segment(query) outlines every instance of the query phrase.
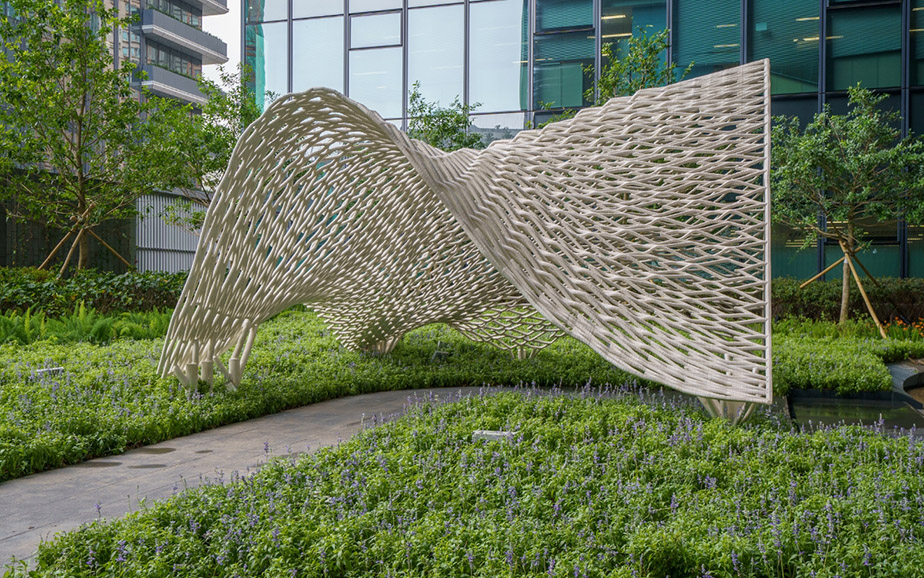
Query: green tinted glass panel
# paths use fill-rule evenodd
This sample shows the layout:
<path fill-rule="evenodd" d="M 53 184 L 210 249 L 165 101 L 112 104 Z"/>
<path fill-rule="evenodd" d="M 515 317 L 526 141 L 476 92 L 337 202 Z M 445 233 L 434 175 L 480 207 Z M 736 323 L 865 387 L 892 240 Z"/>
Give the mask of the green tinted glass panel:
<path fill-rule="evenodd" d="M 457 97 L 461 103 L 463 96 L 464 68 L 464 5 L 454 5 L 408 10 L 408 84 L 419 82 L 421 95 L 428 101 L 437 101 L 443 106 L 449 106 Z"/>
<path fill-rule="evenodd" d="M 659 32 L 667 27 L 666 18 L 666 3 L 662 0 L 649 1 L 627 0 L 603 0 L 601 16 L 601 34 L 604 42 L 611 42 L 630 37 L 639 27 L 650 33 Z"/>
<path fill-rule="evenodd" d="M 909 226 L 907 235 L 908 247 L 908 275 L 911 277 L 924 277 L 924 226 Z"/>
<path fill-rule="evenodd" d="M 302 91 L 314 87 L 328 87 L 339 91 L 343 91 L 343 77 L 344 73 L 343 50 L 344 21 L 342 16 L 338 17 L 293 21 L 293 91 Z"/>
<path fill-rule="evenodd" d="M 288 0 L 245 0 L 247 9 L 246 12 L 248 22 L 258 22 L 282 20 L 288 18 Z"/>
<path fill-rule="evenodd" d="M 590 104 L 583 96 L 585 91 L 592 87 L 592 81 L 590 75 L 584 73 L 584 68 L 593 65 L 595 40 L 592 34 L 587 32 L 575 32 L 571 33 L 535 36 L 535 58 L 534 79 L 535 101 L 538 108 L 546 105 L 553 108 L 562 107 L 578 107 Z"/>
<path fill-rule="evenodd" d="M 858 253 L 857 257 L 871 274 L 876 278 L 887 277 L 900 277 L 900 249 L 897 243 L 892 245 L 873 245 Z M 844 256 L 839 246 L 830 243 L 825 246 L 825 268 Z M 838 266 L 827 275 L 826 279 L 841 278 L 842 274 L 842 267 Z M 857 272 L 861 279 L 866 276 L 861 268 L 857 266 Z"/>
<path fill-rule="evenodd" d="M 771 100 L 771 114 L 773 117 L 780 116 L 794 116 L 798 118 L 802 127 L 811 122 L 818 111 L 818 99 L 817 95 L 785 98 L 776 98 Z"/>
<path fill-rule="evenodd" d="M 827 42 L 827 90 L 845 90 L 850 86 L 860 83 L 867 88 L 900 86 L 901 77 L 901 18 L 900 5 L 883 7 L 830 11 Z"/>
<path fill-rule="evenodd" d="M 499 1 L 474 3 L 470 7 L 469 102 L 480 103 L 477 112 L 491 112 L 521 110 L 527 108 L 527 34 L 528 0 L 503 0 Z"/>
<path fill-rule="evenodd" d="M 689 76 L 699 76 L 738 65 L 740 61 L 741 21 L 741 2 L 734 0 L 676 0 L 674 15 L 674 43 L 673 50 L 674 60 L 680 69 L 684 69 L 692 62 L 694 64 Z"/>
<path fill-rule="evenodd" d="M 910 81 L 912 85 L 924 85 L 924 0 L 912 0 L 912 7 L 910 29 L 911 46 L 910 71 Z"/>
<path fill-rule="evenodd" d="M 589 27 L 593 27 L 593 0 L 537 0 L 536 9 L 536 30 L 542 32 Z"/>
<path fill-rule="evenodd" d="M 924 92 L 911 92 L 909 99 L 910 110 L 909 125 L 910 131 L 917 136 L 924 135 Z"/>
<path fill-rule="evenodd" d="M 289 93 L 287 67 L 288 63 L 287 22 L 279 22 L 270 24 L 254 25 L 247 25 L 245 33 L 245 63 L 252 67 L 254 78 L 254 91 L 259 104 L 263 104 L 264 99 L 260 96 L 270 92 L 277 96 Z"/>
<path fill-rule="evenodd" d="M 773 223 L 771 231 L 771 273 L 773 277 L 790 277 L 798 279 L 808 279 L 817 273 L 817 250 L 815 244 L 803 250 L 804 234 L 784 225 Z"/>
<path fill-rule="evenodd" d="M 791 0 L 787 2 L 776 0 L 754 0 L 752 20 L 750 24 L 751 60 L 770 58 L 772 94 L 816 92 L 818 87 L 820 31 L 819 4 L 817 0 Z"/>

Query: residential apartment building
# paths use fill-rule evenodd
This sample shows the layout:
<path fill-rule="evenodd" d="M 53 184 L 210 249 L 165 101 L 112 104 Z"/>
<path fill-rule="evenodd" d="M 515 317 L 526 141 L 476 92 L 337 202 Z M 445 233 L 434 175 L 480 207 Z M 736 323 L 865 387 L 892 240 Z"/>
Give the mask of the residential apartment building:
<path fill-rule="evenodd" d="M 419 81 L 423 97 L 448 105 L 455 98 L 478 106 L 472 118 L 476 128 L 499 138 L 544 121 L 563 108 L 586 107 L 585 90 L 594 87 L 594 73 L 600 70 L 602 45 L 621 42 L 642 28 L 654 32 L 669 28 L 671 48 L 665 58 L 682 69 L 692 63 L 691 77 L 759 59 L 771 58 L 773 115 L 795 115 L 806 122 L 827 103 L 838 113 L 846 110 L 846 87 L 859 83 L 889 95 L 885 105 L 902 113 L 901 131 L 924 135 L 924 0 L 242 0 L 242 61 L 255 68 L 255 90 L 283 94 L 321 85 L 334 88 L 367 105 L 398 126 L 406 127 L 408 90 Z M 924 277 L 924 228 L 891 222 L 878 224 L 865 263 L 878 275 Z M 823 244 L 811 250 L 797 251 L 803 239 L 793 231 L 775 226 L 773 238 L 773 274 L 807 278 L 841 256 L 839 247 Z"/>

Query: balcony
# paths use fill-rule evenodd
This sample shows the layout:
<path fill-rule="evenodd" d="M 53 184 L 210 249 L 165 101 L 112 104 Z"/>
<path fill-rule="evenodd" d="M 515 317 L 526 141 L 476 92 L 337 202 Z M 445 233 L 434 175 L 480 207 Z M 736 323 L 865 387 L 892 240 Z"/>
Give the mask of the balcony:
<path fill-rule="evenodd" d="M 218 38 L 153 9 L 143 9 L 141 13 L 141 29 L 144 35 L 154 39 L 163 44 L 189 54 L 193 54 L 200 58 L 203 65 L 216 64 L 222 64 L 228 61 L 227 54 L 227 44 Z"/>
<path fill-rule="evenodd" d="M 154 65 L 146 64 L 139 68 L 146 73 L 147 78 L 140 83 L 142 87 L 159 96 L 173 98 L 196 104 L 203 104 L 207 100 L 199 90 L 196 81 L 192 79 Z"/>
<path fill-rule="evenodd" d="M 202 12 L 202 16 L 207 16 L 225 14 L 229 12 L 226 0 L 186 0 L 187 3 L 201 7 Z"/>

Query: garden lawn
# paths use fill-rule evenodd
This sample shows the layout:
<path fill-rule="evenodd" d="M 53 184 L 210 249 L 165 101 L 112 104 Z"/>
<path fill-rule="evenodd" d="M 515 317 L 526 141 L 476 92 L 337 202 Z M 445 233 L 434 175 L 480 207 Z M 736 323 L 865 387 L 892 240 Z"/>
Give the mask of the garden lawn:
<path fill-rule="evenodd" d="M 742 428 L 682 407 L 641 403 L 634 391 L 615 399 L 585 391 L 583 397 L 506 394 L 414 409 L 408 417 L 366 431 L 350 441 L 309 456 L 280 458 L 251 476 L 189 491 L 113 522 L 97 522 L 41 546 L 33 576 L 417 576 L 692 577 L 869 576 L 920 577 L 924 569 L 924 444 L 909 436 L 894 438 L 853 426 L 802 433 L 764 417 Z M 510 431 L 510 440 L 472 442 L 472 432 L 479 429 Z"/>
<path fill-rule="evenodd" d="M 118 340 L 102 347 L 88 343 L 55 344 L 43 342 L 26 345 L 0 344 L 0 481 L 164 440 L 340 396 L 377 391 L 431 387 L 529 384 L 570 386 L 591 383 L 623 383 L 629 377 L 608 364 L 587 347 L 571 339 L 560 340 L 531 359 L 519 361 L 492 346 L 471 342 L 445 326 L 431 325 L 407 334 L 390 355 L 379 357 L 343 350 L 314 313 L 289 311 L 261 326 L 240 390 L 229 393 L 219 384 L 213 393 L 188 398 L 174 378 L 160 379 L 155 372 L 163 340 Z M 62 366 L 63 373 L 41 375 L 38 370 Z M 437 348 L 450 355 L 433 357 Z"/>

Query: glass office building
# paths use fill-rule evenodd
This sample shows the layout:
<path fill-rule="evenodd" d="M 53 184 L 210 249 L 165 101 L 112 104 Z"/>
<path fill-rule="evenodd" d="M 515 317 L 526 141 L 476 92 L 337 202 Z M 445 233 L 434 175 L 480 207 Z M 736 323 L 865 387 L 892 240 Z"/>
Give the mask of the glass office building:
<path fill-rule="evenodd" d="M 278 95 L 318 86 L 332 87 L 367 105 L 398 126 L 406 127 L 407 96 L 416 81 L 424 98 L 447 105 L 456 99 L 476 106 L 473 125 L 491 138 L 505 138 L 527 126 L 542 122 L 563 108 L 587 106 L 586 92 L 594 88 L 594 72 L 601 69 L 601 46 L 625 40 L 641 28 L 653 32 L 670 29 L 671 50 L 665 57 L 682 69 L 691 64 L 693 77 L 758 59 L 771 58 L 773 115 L 795 115 L 806 122 L 827 102 L 837 112 L 846 111 L 846 88 L 859 82 L 889 95 L 885 105 L 902 112 L 902 133 L 924 134 L 924 0 L 244 0 L 242 59 L 254 68 L 256 93 L 272 92 Z M 875 275 L 924 277 L 924 228 L 892 222 L 875 224 L 872 247 L 861 258 Z M 773 274 L 807 278 L 840 256 L 838 246 L 823 245 L 798 252 L 803 239 L 793 231 L 775 226 L 773 238 Z"/>

